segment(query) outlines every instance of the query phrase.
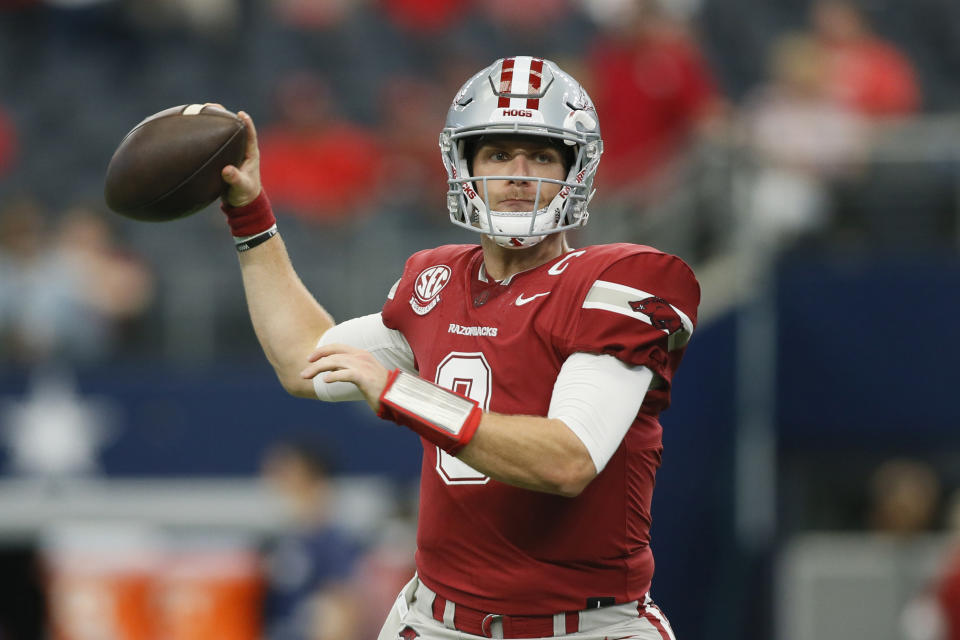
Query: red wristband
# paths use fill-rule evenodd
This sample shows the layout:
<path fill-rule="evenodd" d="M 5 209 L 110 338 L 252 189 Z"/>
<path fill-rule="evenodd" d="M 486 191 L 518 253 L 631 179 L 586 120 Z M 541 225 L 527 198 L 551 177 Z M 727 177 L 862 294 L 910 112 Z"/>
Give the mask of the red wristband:
<path fill-rule="evenodd" d="M 407 427 L 454 456 L 471 441 L 478 428 L 483 412 L 476 401 L 434 384 L 417 376 L 395 369 L 389 375 L 386 386 L 380 396 L 378 416 Z"/>
<path fill-rule="evenodd" d="M 247 237 L 256 235 L 269 229 L 277 223 L 265 190 L 261 190 L 260 194 L 252 202 L 240 207 L 233 207 L 225 203 L 221 204 L 221 209 L 226 216 L 233 236 L 238 237 Z"/>

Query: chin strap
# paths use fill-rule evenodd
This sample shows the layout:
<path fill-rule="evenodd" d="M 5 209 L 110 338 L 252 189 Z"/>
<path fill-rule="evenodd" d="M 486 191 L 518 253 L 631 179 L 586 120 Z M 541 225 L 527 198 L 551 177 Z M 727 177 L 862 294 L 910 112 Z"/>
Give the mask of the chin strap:
<path fill-rule="evenodd" d="M 379 398 L 378 417 L 388 420 L 407 427 L 454 456 L 471 441 L 478 428 L 483 412 L 476 401 L 446 389 L 414 375 L 395 369 L 390 374 L 385 387 Z"/>

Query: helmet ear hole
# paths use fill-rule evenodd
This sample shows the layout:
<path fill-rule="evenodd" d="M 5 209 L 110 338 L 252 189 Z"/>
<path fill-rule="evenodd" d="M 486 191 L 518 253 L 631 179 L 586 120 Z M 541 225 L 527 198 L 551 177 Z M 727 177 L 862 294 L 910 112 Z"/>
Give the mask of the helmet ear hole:
<path fill-rule="evenodd" d="M 462 158 L 466 165 L 467 171 L 473 177 L 473 161 L 475 153 L 479 146 L 479 142 L 481 137 L 473 137 L 467 138 L 463 141 Z"/>
<path fill-rule="evenodd" d="M 564 169 L 568 174 L 576 161 L 577 155 L 577 147 L 561 143 L 557 146 L 563 157 L 564 165 Z"/>

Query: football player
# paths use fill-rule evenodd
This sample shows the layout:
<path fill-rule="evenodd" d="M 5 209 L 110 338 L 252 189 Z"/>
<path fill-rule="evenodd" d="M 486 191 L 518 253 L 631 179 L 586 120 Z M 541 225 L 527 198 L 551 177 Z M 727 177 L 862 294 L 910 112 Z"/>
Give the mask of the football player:
<path fill-rule="evenodd" d="M 668 621 L 649 597 L 654 564 L 649 542 L 651 496 L 662 450 L 659 413 L 669 405 L 671 382 L 696 324 L 700 288 L 690 268 L 679 258 L 633 243 L 570 248 L 564 232 L 584 225 L 603 148 L 597 112 L 582 86 L 553 62 L 525 55 L 498 60 L 469 79 L 452 101 L 439 143 L 448 178 L 447 204 L 452 223 L 479 234 L 479 243 L 440 247 L 412 254 L 379 313 L 336 324 L 303 286 L 291 264 L 260 183 L 255 128 L 244 113 L 250 143 L 242 166 L 223 169 L 228 188 L 222 205 L 236 241 L 249 308 L 258 339 L 284 387 L 292 394 L 329 401 L 365 400 L 378 415 L 417 432 L 423 444 L 416 576 L 400 594 L 378 640 L 545 637 L 674 639 Z"/>

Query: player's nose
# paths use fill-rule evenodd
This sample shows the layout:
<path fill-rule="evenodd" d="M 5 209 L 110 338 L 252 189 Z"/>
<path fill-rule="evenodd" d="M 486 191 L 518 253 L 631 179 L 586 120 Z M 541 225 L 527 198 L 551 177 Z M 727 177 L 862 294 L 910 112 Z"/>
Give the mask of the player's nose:
<path fill-rule="evenodd" d="M 512 157 L 509 168 L 510 170 L 510 175 L 520 177 L 530 176 L 530 167 L 529 160 L 525 154 L 521 153 L 517 153 Z"/>

